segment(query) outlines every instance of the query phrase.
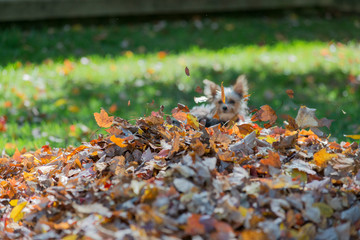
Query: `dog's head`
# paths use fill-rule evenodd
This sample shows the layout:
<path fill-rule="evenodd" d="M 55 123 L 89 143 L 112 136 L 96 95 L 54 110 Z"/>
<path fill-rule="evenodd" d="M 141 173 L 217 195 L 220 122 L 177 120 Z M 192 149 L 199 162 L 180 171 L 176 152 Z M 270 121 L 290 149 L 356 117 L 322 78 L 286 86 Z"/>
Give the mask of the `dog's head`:
<path fill-rule="evenodd" d="M 236 83 L 232 87 L 228 87 L 224 88 L 225 100 L 225 104 L 222 100 L 221 95 L 221 87 L 213 82 L 208 80 L 204 80 L 205 87 L 204 89 L 204 93 L 210 102 L 211 102 L 215 105 L 214 114 L 217 113 L 221 121 L 227 121 L 231 120 L 235 117 L 240 114 L 244 114 L 246 110 L 247 106 L 244 100 L 244 96 L 248 94 L 247 81 L 245 75 L 240 75 L 237 79 Z"/>

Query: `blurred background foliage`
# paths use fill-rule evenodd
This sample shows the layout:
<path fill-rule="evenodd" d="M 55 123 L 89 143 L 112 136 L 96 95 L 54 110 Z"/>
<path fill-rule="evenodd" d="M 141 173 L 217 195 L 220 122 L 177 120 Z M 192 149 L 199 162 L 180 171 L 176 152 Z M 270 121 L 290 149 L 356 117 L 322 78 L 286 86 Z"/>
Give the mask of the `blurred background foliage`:
<path fill-rule="evenodd" d="M 160 18 L 116 18 L 96 20 L 68 20 L 64 22 L 34 22 L 18 24 L 2 24 L 0 30 L 0 148 L 9 153 L 18 148 L 36 149 L 48 143 L 53 147 L 65 147 L 69 145 L 79 145 L 81 141 L 88 141 L 97 129 L 93 114 L 103 108 L 112 115 L 132 120 L 148 114 L 164 105 L 166 114 L 179 103 L 194 107 L 193 97 L 201 95 L 195 91 L 197 86 L 202 87 L 202 80 L 206 78 L 220 84 L 231 85 L 240 73 L 248 76 L 251 96 L 249 103 L 251 110 L 267 104 L 277 111 L 280 126 L 283 120 L 281 116 L 289 114 L 294 117 L 301 105 L 317 109 L 317 117 L 335 119 L 330 130 L 325 130 L 335 140 L 350 140 L 343 137 L 344 134 L 356 134 L 360 132 L 360 112 L 357 105 L 360 100 L 360 20 L 357 16 L 314 12 L 310 13 L 298 12 L 272 12 L 247 14 L 203 15 Z M 295 92 L 293 100 L 286 93 L 287 88 Z M 186 65 L 190 71 L 189 78 L 184 71 Z"/>

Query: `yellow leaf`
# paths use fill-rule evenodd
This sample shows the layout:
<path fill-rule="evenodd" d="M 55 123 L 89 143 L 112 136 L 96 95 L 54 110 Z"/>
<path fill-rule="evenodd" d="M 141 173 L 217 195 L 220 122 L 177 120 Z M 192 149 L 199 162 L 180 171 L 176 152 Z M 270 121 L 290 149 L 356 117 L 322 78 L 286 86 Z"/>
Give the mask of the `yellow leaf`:
<path fill-rule="evenodd" d="M 359 140 L 360 139 L 360 135 L 345 135 L 343 136 L 351 138 L 355 140 Z"/>
<path fill-rule="evenodd" d="M 120 147 L 122 147 L 122 148 L 127 146 L 126 142 L 124 145 L 124 139 L 115 137 L 115 135 L 112 135 L 110 138 L 110 140 Z"/>
<path fill-rule="evenodd" d="M 314 154 L 314 162 L 315 162 L 317 166 L 321 167 L 325 167 L 327 162 L 333 158 L 339 157 L 338 156 L 337 154 L 333 154 L 327 153 L 325 147 L 318 152 Z"/>
<path fill-rule="evenodd" d="M 248 213 L 248 209 L 244 207 L 240 206 L 239 207 L 238 209 L 242 217 L 246 217 L 247 213 Z"/>
<path fill-rule="evenodd" d="M 17 222 L 23 218 L 24 214 L 22 211 L 27 204 L 26 200 L 25 202 L 23 202 L 19 204 L 13 208 L 10 214 L 10 218 L 11 218 L 16 222 Z"/>
<path fill-rule="evenodd" d="M 199 127 L 199 123 L 197 119 L 197 118 L 190 114 L 187 114 L 187 123 L 192 127 L 195 129 L 198 129 Z"/>
<path fill-rule="evenodd" d="M 53 104 L 57 107 L 59 107 L 67 103 L 67 100 L 63 98 L 59 99 Z"/>
<path fill-rule="evenodd" d="M 76 240 L 77 239 L 77 235 L 75 234 L 70 234 L 72 235 L 68 235 L 62 238 L 62 240 Z"/>
<path fill-rule="evenodd" d="M 14 199 L 9 202 L 11 206 L 15 207 L 17 205 L 18 201 L 18 199 Z"/>
<path fill-rule="evenodd" d="M 72 105 L 68 107 L 68 110 L 73 113 L 76 113 L 80 111 L 80 108 L 79 107 L 75 105 Z"/>
<path fill-rule="evenodd" d="M 35 179 L 36 179 L 33 175 L 32 173 L 29 173 L 25 171 L 24 170 L 23 175 L 25 180 L 27 181 L 31 181 Z"/>

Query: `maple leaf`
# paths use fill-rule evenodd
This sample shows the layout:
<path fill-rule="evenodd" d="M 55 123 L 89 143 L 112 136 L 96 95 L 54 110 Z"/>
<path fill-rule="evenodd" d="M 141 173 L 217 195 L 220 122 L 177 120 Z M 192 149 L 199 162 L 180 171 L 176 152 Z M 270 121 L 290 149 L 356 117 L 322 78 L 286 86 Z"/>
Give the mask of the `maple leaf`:
<path fill-rule="evenodd" d="M 273 125 L 277 119 L 277 116 L 275 111 L 268 105 L 264 105 L 253 115 L 251 120 L 254 121 L 269 121 L 269 124 Z"/>
<path fill-rule="evenodd" d="M 94 113 L 94 116 L 97 123 L 99 127 L 107 128 L 111 126 L 113 123 L 114 118 L 113 116 L 109 117 L 106 111 L 102 109 L 100 113 Z"/>

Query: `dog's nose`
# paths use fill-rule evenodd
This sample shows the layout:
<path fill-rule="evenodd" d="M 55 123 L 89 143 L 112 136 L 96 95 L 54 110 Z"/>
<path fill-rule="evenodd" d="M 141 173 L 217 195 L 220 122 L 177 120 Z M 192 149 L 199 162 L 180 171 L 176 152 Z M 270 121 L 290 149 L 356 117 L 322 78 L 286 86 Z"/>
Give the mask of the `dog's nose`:
<path fill-rule="evenodd" d="M 226 105 L 223 105 L 222 108 L 225 112 L 228 108 Z"/>

